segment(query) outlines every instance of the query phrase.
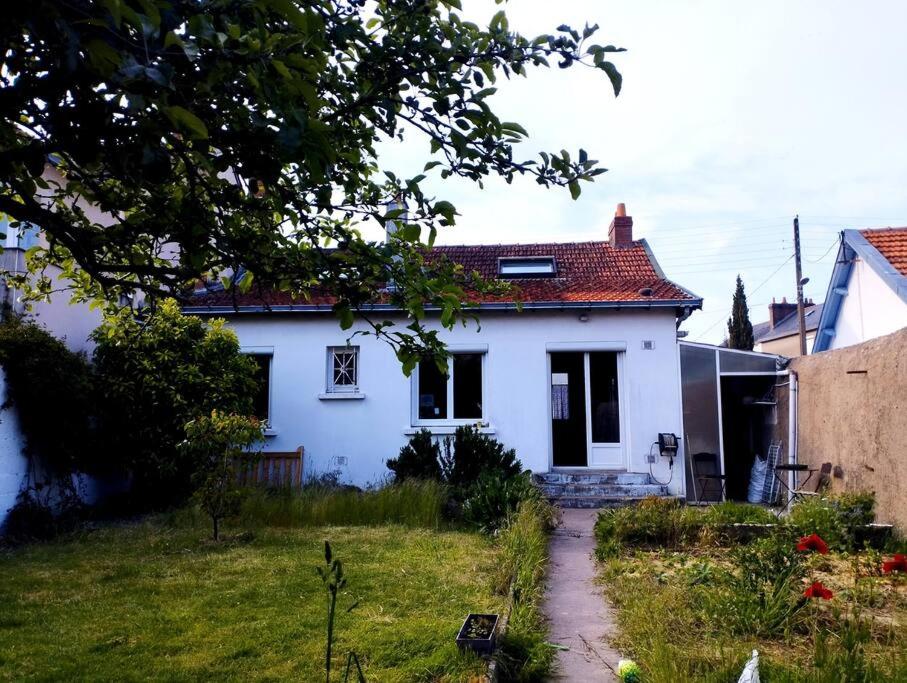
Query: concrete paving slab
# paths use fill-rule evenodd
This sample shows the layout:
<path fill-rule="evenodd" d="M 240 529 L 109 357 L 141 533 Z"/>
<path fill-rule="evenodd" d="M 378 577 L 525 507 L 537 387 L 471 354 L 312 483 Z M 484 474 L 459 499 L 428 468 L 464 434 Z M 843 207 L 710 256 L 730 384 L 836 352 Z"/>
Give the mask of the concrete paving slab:
<path fill-rule="evenodd" d="M 550 680 L 576 683 L 617 681 L 615 673 L 620 654 L 607 645 L 606 640 L 614 631 L 613 612 L 595 581 L 594 544 L 593 527 L 598 511 L 585 509 L 562 509 L 560 523 L 552 535 L 549 547 L 550 556 L 544 612 L 549 622 L 549 637 L 551 642 L 570 648 L 557 653 L 556 668 Z"/>

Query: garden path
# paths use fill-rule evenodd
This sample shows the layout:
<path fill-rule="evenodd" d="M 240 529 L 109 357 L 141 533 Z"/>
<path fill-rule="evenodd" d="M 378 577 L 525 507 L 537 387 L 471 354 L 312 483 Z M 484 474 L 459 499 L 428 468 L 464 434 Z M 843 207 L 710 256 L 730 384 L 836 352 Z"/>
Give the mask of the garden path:
<path fill-rule="evenodd" d="M 614 629 L 613 612 L 596 581 L 596 573 L 593 555 L 595 543 L 593 528 L 598 511 L 585 509 L 562 509 L 560 524 L 553 532 L 549 547 L 550 556 L 544 610 L 549 622 L 549 635 L 551 642 L 570 649 L 558 650 L 555 670 L 551 680 L 575 683 L 617 681 L 615 673 L 620 655 L 606 644 Z"/>

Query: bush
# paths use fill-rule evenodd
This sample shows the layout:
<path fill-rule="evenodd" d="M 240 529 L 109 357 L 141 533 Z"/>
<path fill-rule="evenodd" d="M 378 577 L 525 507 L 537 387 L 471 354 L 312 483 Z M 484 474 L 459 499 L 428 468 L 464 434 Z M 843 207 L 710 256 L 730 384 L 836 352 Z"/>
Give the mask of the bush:
<path fill-rule="evenodd" d="M 433 438 L 429 430 L 422 429 L 412 437 L 408 443 L 400 449 L 398 457 L 387 461 L 387 466 L 394 474 L 395 481 L 399 483 L 407 479 L 415 479 L 441 481 L 440 446 Z"/>
<path fill-rule="evenodd" d="M 475 426 L 462 426 L 457 428 L 453 440 L 447 439 L 444 445 L 444 454 L 441 460 L 442 478 L 457 492 L 466 492 L 479 478 L 483 472 L 490 471 L 498 474 L 504 479 L 509 479 L 521 473 L 522 468 L 514 449 L 505 449 L 504 445 L 492 437 L 481 433 Z"/>
<path fill-rule="evenodd" d="M 91 369 L 84 355 L 70 351 L 63 343 L 37 324 L 10 314 L 0 325 L 0 363 L 5 373 L 7 397 L 3 408 L 14 406 L 25 441 L 26 454 L 35 461 L 33 470 L 41 470 L 49 476 L 70 485 L 72 472 L 90 472 L 96 469 L 90 429 L 92 410 L 93 381 Z"/>
<path fill-rule="evenodd" d="M 507 519 L 508 515 L 514 511 L 521 502 L 541 497 L 539 490 L 533 485 L 529 471 L 514 477 L 507 477 L 499 471 L 487 470 L 480 474 L 475 484 L 471 487 L 462 507 L 462 511 L 464 519 L 486 533 L 492 533 L 500 529 Z"/>
<path fill-rule="evenodd" d="M 20 543 L 38 540 L 46 540 L 55 536 L 60 530 L 58 520 L 50 506 L 36 497 L 32 490 L 26 489 L 19 494 L 16 504 L 9 510 L 3 528 L 5 539 L 13 543 Z"/>
<path fill-rule="evenodd" d="M 263 439 L 262 426 L 256 418 L 219 413 L 216 409 L 208 416 L 202 416 L 188 423 L 185 428 L 186 438 L 179 448 L 196 464 L 195 480 L 197 488 L 193 496 L 201 507 L 211 518 L 213 527 L 213 540 L 219 540 L 219 521 L 238 512 L 242 492 L 237 483 L 236 465 L 256 456 L 246 451 Z"/>
<path fill-rule="evenodd" d="M 105 455 L 109 462 L 120 464 L 133 474 L 136 489 L 135 496 L 155 505 L 184 501 L 193 490 L 192 478 L 197 468 L 192 455 L 178 448 L 188 422 L 213 410 L 245 416 L 253 412 L 252 397 L 256 384 L 257 367 L 254 361 L 241 353 L 236 335 L 225 327 L 223 319 L 207 322 L 197 317 L 183 316 L 176 301 L 167 300 L 141 321 L 128 309 L 108 318 L 91 336 L 97 345 L 94 356 L 99 386 L 99 419 Z"/>
<path fill-rule="evenodd" d="M 816 496 L 806 498 L 793 506 L 787 519 L 787 523 L 795 533 L 803 536 L 816 533 L 832 548 L 839 550 L 851 549 L 855 547 L 860 527 L 872 523 L 875 518 L 875 499 L 873 493 L 849 493 L 830 497 Z"/>

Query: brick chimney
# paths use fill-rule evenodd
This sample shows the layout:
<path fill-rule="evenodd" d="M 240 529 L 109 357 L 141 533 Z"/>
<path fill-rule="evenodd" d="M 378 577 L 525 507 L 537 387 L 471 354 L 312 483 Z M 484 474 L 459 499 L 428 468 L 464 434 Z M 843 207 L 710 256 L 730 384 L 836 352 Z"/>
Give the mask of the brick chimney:
<path fill-rule="evenodd" d="M 774 329 L 777 324 L 797 310 L 797 304 L 794 302 L 788 303 L 785 296 L 780 303 L 776 302 L 774 298 L 772 302 L 769 306 L 769 320 L 771 329 Z"/>
<path fill-rule="evenodd" d="M 609 242 L 612 247 L 620 247 L 630 245 L 633 241 L 632 227 L 633 225 L 632 217 L 626 215 L 626 208 L 624 203 L 619 203 L 616 208 L 615 216 L 610 225 L 609 230 Z"/>

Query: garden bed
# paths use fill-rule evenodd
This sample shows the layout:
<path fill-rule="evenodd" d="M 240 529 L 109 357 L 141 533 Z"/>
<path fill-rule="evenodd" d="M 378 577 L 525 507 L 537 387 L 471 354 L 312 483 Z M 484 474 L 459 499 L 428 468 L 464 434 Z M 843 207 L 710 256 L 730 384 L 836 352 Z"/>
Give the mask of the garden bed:
<path fill-rule="evenodd" d="M 871 498 L 853 497 L 810 501 L 770 528 L 758 509 L 729 503 L 709 510 L 692 509 L 651 501 L 635 509 L 603 514 L 596 529 L 604 588 L 616 609 L 618 632 L 613 645 L 640 664 L 644 681 L 667 682 L 686 680 L 736 681 L 752 650 L 759 650 L 761 682 L 880 681 L 907 680 L 907 576 L 893 569 L 892 556 L 903 548 L 890 538 L 885 552 L 858 547 L 867 538 L 860 532 L 872 511 Z M 739 537 L 726 531 L 736 526 L 751 527 Z M 816 527 L 821 535 L 804 534 L 805 527 Z"/>

